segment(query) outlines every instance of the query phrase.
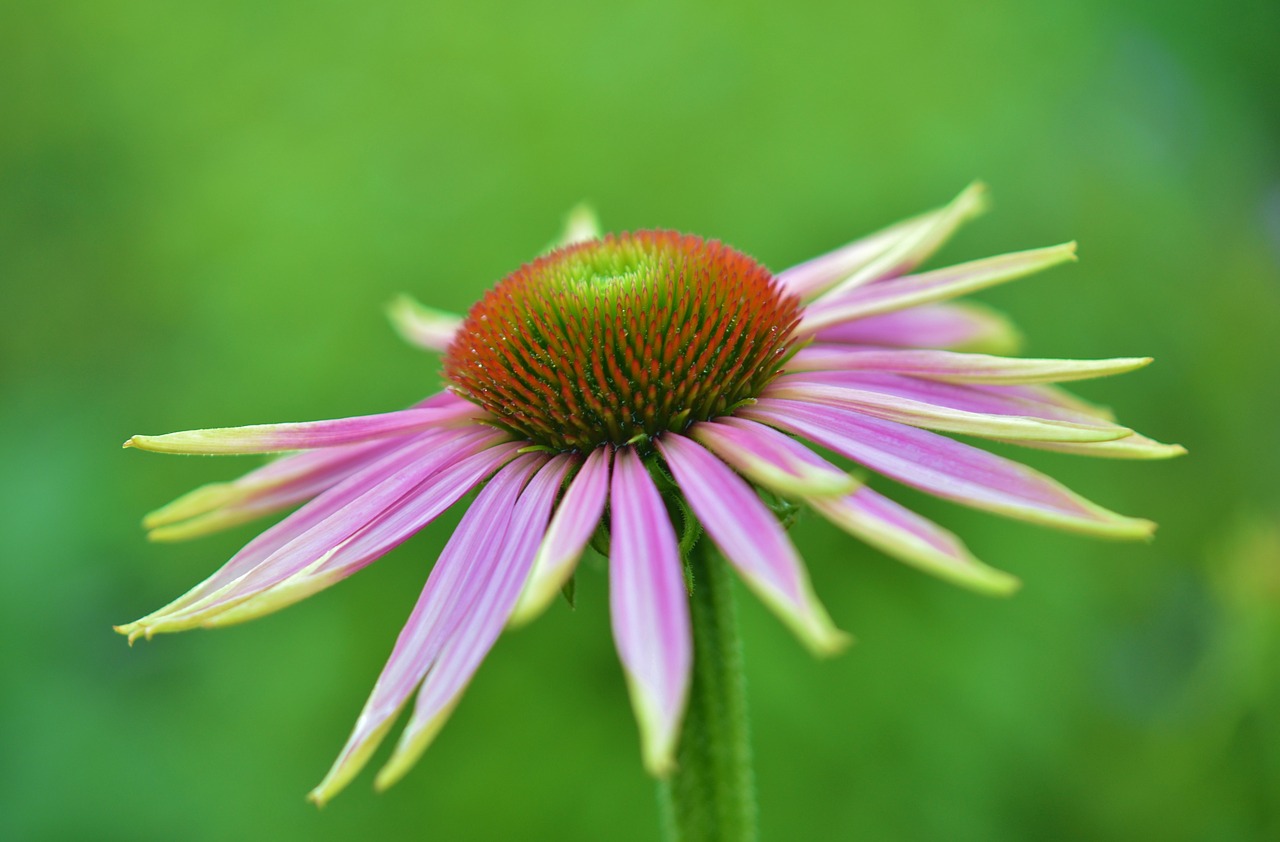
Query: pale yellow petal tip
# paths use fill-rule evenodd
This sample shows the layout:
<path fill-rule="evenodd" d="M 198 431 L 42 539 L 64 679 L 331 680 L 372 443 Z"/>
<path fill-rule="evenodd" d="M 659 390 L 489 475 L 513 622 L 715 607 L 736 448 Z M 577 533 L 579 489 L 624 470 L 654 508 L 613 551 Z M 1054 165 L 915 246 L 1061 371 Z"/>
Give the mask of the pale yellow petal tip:
<path fill-rule="evenodd" d="M 140 620 L 134 622 L 113 626 L 113 630 L 122 635 L 126 636 L 128 645 L 132 647 L 135 642 L 139 637 L 144 637 L 148 642 L 152 639 L 154 632 L 153 627 L 143 625 Z"/>
<path fill-rule="evenodd" d="M 839 655 L 855 643 L 856 639 L 851 635 L 832 626 L 822 629 L 819 634 L 806 635 L 803 640 L 809 650 L 817 657 L 828 658 Z"/>
<path fill-rule="evenodd" d="M 597 214 L 593 206 L 586 202 L 581 202 L 569 211 L 559 243 L 561 247 L 600 238 L 601 234 L 601 228 Z"/>
<path fill-rule="evenodd" d="M 992 570 L 991 574 L 978 581 L 968 583 L 972 589 L 986 596 L 1002 598 L 1009 598 L 1017 594 L 1023 587 L 1023 581 L 1014 575 Z"/>
<path fill-rule="evenodd" d="M 122 448 L 126 449 L 133 448 L 138 448 L 140 445 L 139 441 L 142 437 L 137 435 L 133 435 L 122 444 Z"/>
<path fill-rule="evenodd" d="M 664 746 L 644 747 L 642 762 L 646 772 L 651 776 L 660 780 L 667 779 L 679 769 L 676 761 L 674 739 Z"/>

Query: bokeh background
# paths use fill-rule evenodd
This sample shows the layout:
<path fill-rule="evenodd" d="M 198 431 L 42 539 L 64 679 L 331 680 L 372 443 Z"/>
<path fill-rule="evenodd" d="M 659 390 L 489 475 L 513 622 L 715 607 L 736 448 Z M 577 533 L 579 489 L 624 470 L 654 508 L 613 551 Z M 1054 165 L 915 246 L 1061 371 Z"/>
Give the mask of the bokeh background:
<path fill-rule="evenodd" d="M 904 568 L 807 517 L 794 532 L 828 608 L 860 644 L 833 661 L 815 662 L 754 600 L 742 599 L 764 839 L 1235 840 L 1280 838 L 1280 354 L 1280 6 L 1269 0 L 1216 3 L 1095 0 L 842 2 L 505 3 L 13 2 L 0 5 L 0 529 L 4 576 L 0 591 L 0 839 L 655 839 L 655 789 L 640 769 L 635 731 L 609 634 L 604 570 L 587 563 L 577 603 L 502 639 L 426 760 L 393 791 L 375 796 L 368 772 L 322 813 L 302 800 L 340 747 L 457 515 L 448 516 L 363 574 L 290 610 L 239 628 L 166 637 L 130 649 L 109 628 L 164 603 L 222 563 L 256 527 L 176 546 L 147 544 L 138 517 L 194 485 L 242 473 L 253 461 L 163 457 L 119 450 L 128 434 L 397 409 L 439 387 L 438 360 L 401 345 L 381 310 L 401 290 L 456 312 L 550 240 L 569 206 L 590 199 L 610 229 L 667 226 L 718 236 L 779 269 L 899 218 L 942 203 L 976 176 L 993 185 L 995 211 L 965 231 L 938 259 L 956 260 L 1079 238 L 1082 262 L 980 296 L 1016 317 L 1035 356 L 1155 355 L 1151 369 L 1080 388 L 1150 435 L 1189 446 L 1190 457 L 1167 463 L 1094 462 L 1026 450 L 1016 454 L 1111 508 L 1162 522 L 1155 543 L 1115 545 L 1011 523 L 912 495 L 899 495 L 964 536 L 978 555 L 1026 580 L 1013 600 L 985 600 Z"/>

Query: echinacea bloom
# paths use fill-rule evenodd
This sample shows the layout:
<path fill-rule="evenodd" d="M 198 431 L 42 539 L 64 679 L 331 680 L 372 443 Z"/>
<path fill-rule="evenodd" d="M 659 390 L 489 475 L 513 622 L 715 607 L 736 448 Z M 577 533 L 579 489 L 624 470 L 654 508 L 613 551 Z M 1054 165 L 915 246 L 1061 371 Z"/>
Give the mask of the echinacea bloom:
<path fill-rule="evenodd" d="M 392 317 L 407 339 L 443 354 L 447 388 L 406 410 L 362 417 L 132 437 L 127 446 L 169 453 L 240 454 L 294 451 L 231 482 L 203 486 L 146 517 L 155 540 L 187 539 L 302 503 L 185 596 L 119 630 L 130 637 L 227 625 L 267 614 L 324 589 L 383 556 L 473 490 L 480 489 L 435 565 L 343 750 L 311 798 L 324 803 L 356 776 L 416 690 L 416 703 L 395 751 L 376 779 L 381 788 L 402 777 L 431 742 L 504 627 L 529 621 L 554 600 L 592 539 L 607 547 L 613 633 L 639 724 L 644 764 L 655 776 L 670 772 L 689 685 L 693 649 L 680 537 L 699 524 L 744 581 L 813 652 L 830 654 L 847 642 L 812 592 L 804 565 L 766 499 L 797 501 L 890 556 L 979 591 L 1006 595 L 1019 583 L 975 559 L 954 535 L 879 493 L 805 445 L 810 442 L 902 484 L 967 506 L 1101 537 L 1140 540 L 1154 524 L 1107 511 L 1033 469 L 939 433 L 956 433 L 1069 453 L 1122 458 L 1162 458 L 1182 451 L 1137 434 L 1053 384 L 1126 372 L 1147 365 L 1145 357 L 1088 361 L 1012 358 L 956 350 L 1009 350 L 1013 333 L 999 315 L 949 300 L 1075 259 L 1074 243 L 1024 251 L 919 273 L 915 268 L 984 204 L 977 185 L 947 205 L 775 275 L 751 258 L 716 241 L 662 230 L 600 237 L 589 215 L 575 215 L 560 246 L 501 280 L 461 319 L 403 300 Z"/>

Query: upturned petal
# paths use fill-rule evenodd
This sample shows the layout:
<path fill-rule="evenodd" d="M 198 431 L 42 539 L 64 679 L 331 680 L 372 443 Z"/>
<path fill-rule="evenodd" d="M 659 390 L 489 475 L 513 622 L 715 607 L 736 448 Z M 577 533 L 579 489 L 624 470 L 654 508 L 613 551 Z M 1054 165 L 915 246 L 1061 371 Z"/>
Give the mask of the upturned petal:
<path fill-rule="evenodd" d="M 799 336 L 811 336 L 825 328 L 844 322 L 949 299 L 1024 277 L 1075 259 L 1076 244 L 1072 242 L 1056 246 L 1007 254 L 961 264 L 916 275 L 906 276 L 843 292 L 833 292 L 807 309 L 797 330 Z"/>
<path fill-rule="evenodd" d="M 821 295 L 829 290 L 833 293 L 854 288 L 909 271 L 926 259 L 951 236 L 960 225 L 982 212 L 987 205 L 985 184 L 975 183 L 967 188 L 945 207 L 895 225 L 781 273 L 779 279 L 792 291 L 806 299 Z"/>
<path fill-rule="evenodd" d="M 676 537 L 662 499 L 640 458 L 632 447 L 623 447 L 616 454 L 611 484 L 610 607 L 613 633 L 641 734 L 642 756 L 646 769 L 655 776 L 666 776 L 674 770 L 676 745 L 689 687 L 692 663 L 692 635 L 684 576 Z"/>

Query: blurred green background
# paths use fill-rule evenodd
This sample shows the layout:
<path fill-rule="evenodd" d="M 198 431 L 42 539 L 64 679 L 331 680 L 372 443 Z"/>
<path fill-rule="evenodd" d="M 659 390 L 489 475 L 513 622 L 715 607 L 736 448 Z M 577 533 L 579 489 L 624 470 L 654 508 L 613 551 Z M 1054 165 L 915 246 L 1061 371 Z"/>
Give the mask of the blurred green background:
<path fill-rule="evenodd" d="M 907 494 L 898 495 L 964 536 L 978 556 L 1025 579 L 1012 601 L 982 599 L 901 567 L 809 517 L 794 532 L 829 610 L 860 644 L 833 661 L 815 662 L 755 600 L 742 599 L 764 839 L 1280 839 L 1280 362 L 1280 96 L 1280 5 L 1258 2 L 1016 2 L 519 4 L 482 1 L 426 4 L 83 2 L 9 2 L 0 7 L 0 432 L 3 436 L 0 747 L 0 838 L 18 840 L 285 839 L 655 839 L 657 815 L 608 629 L 604 570 L 587 565 L 577 603 L 501 640 L 436 745 L 404 783 L 378 797 L 367 773 L 322 813 L 303 801 L 343 742 L 457 513 L 350 581 L 285 612 L 239 628 L 165 637 L 131 649 L 109 627 L 158 607 L 222 563 L 257 527 L 181 545 L 147 544 L 138 517 L 194 485 L 242 473 L 253 461 L 168 458 L 119 450 L 128 434 L 397 409 L 439 387 L 438 360 L 401 344 L 380 309 L 400 290 L 456 312 L 550 240 L 571 204 L 590 199 L 611 229 L 668 226 L 720 237 L 780 269 L 881 225 L 943 202 L 976 176 L 992 184 L 996 206 L 939 257 L 950 261 L 1079 238 L 1083 262 L 981 296 L 1017 319 L 1035 356 L 1155 355 L 1151 369 L 1080 388 L 1149 435 L 1189 446 L 1190 457 L 1167 463 L 1093 462 L 1026 450 L 1015 454 L 1107 506 L 1163 524 L 1155 543 L 1115 545 L 1044 531 Z"/>

